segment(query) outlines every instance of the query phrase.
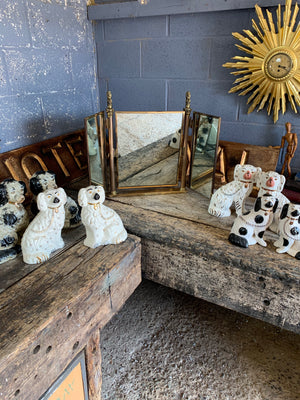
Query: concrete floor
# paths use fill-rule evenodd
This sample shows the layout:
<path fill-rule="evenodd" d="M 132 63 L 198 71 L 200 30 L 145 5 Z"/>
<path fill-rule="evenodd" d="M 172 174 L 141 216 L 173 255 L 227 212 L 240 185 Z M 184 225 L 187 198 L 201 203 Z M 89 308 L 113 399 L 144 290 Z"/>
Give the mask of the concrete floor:
<path fill-rule="evenodd" d="M 265 323 L 245 316 L 148 281 L 143 282 L 122 309 L 103 330 L 101 339 L 103 378 L 103 400 L 264 400 L 300 400 L 300 336 Z"/>

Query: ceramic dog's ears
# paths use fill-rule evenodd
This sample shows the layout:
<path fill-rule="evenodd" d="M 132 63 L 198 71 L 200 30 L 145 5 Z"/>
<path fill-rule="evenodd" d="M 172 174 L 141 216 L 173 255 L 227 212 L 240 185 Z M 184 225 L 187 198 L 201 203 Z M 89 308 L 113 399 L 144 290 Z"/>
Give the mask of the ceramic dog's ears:
<path fill-rule="evenodd" d="M 286 180 L 285 176 L 284 175 L 280 175 L 280 185 L 278 190 L 281 192 L 283 190 Z"/>
<path fill-rule="evenodd" d="M 239 172 L 240 170 L 243 166 L 241 164 L 237 164 L 234 169 L 234 180 L 238 180 L 239 178 Z"/>
<path fill-rule="evenodd" d="M 37 206 L 40 211 L 45 211 L 47 208 L 46 196 L 45 196 L 44 192 L 42 192 L 38 194 L 37 199 Z"/>
<path fill-rule="evenodd" d="M 67 195 L 64 189 L 62 188 L 58 188 L 58 190 L 61 196 L 62 202 L 64 204 L 66 203 L 67 199 Z"/>
<path fill-rule="evenodd" d="M 29 182 L 30 184 L 30 188 L 31 192 L 35 195 L 37 195 L 43 191 L 43 190 L 42 186 L 38 177 L 32 177 Z"/>
<path fill-rule="evenodd" d="M 290 203 L 286 203 L 282 208 L 281 214 L 280 215 L 280 219 L 282 219 L 286 218 L 288 212 L 289 204 Z"/>
<path fill-rule="evenodd" d="M 87 205 L 88 201 L 87 202 L 86 190 L 85 188 L 81 188 L 79 191 L 78 196 L 78 202 L 81 207 L 83 207 Z"/>
<path fill-rule="evenodd" d="M 254 209 L 255 212 L 259 211 L 261 208 L 261 197 L 258 197 L 255 202 Z"/>
<path fill-rule="evenodd" d="M 0 186 L 0 206 L 3 206 L 8 203 L 7 191 L 6 188 L 5 184 L 1 183 Z"/>
<path fill-rule="evenodd" d="M 100 194 L 100 203 L 102 204 L 105 200 L 105 192 L 102 186 L 100 186 L 101 193 Z"/>
<path fill-rule="evenodd" d="M 23 190 L 24 196 L 27 192 L 26 184 L 22 181 L 18 181 L 21 186 L 23 187 Z"/>
<path fill-rule="evenodd" d="M 46 171 L 42 170 L 37 172 L 31 177 L 29 181 L 30 187 L 31 192 L 35 195 L 37 195 L 45 190 L 42 185 L 40 181 L 40 176 L 43 175 L 51 175 L 54 181 L 56 176 L 54 172 L 50 171 Z"/>

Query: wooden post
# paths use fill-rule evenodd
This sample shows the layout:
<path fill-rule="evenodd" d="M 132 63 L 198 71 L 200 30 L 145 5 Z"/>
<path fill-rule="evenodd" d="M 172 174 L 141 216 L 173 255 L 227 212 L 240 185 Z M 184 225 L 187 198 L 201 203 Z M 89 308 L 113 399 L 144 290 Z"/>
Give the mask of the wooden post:
<path fill-rule="evenodd" d="M 90 337 L 87 344 L 86 349 L 86 358 L 87 376 L 88 384 L 89 400 L 101 400 L 102 371 L 101 370 L 101 361 L 100 338 L 100 331 L 98 328 Z"/>

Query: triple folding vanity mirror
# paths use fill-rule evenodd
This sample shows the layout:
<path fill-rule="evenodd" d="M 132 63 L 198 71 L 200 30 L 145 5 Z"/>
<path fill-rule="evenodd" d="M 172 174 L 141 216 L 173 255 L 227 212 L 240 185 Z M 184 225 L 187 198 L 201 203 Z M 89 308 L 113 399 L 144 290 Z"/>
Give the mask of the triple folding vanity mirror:
<path fill-rule="evenodd" d="M 195 112 L 191 119 L 190 92 L 186 94 L 185 108 L 181 111 L 137 112 L 113 111 L 111 92 L 107 92 L 107 105 L 106 110 L 85 118 L 85 126 L 88 150 L 89 176 L 90 184 L 99 184 L 103 186 L 108 196 L 136 194 L 177 192 L 184 191 L 187 186 L 201 192 L 202 185 L 209 186 L 209 191 L 212 190 L 216 156 L 218 145 L 220 125 L 220 118 Z"/>

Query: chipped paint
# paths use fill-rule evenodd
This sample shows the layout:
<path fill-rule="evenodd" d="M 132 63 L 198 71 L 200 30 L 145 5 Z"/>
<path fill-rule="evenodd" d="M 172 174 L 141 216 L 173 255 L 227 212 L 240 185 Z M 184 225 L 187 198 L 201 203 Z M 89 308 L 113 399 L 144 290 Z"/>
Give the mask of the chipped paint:
<path fill-rule="evenodd" d="M 84 128 L 84 117 L 99 110 L 95 71 L 96 65 L 92 23 L 87 20 L 87 0 L 1 0 L 0 19 L 0 128 L 1 152 L 7 151 L 33 143 L 74 130 Z"/>

